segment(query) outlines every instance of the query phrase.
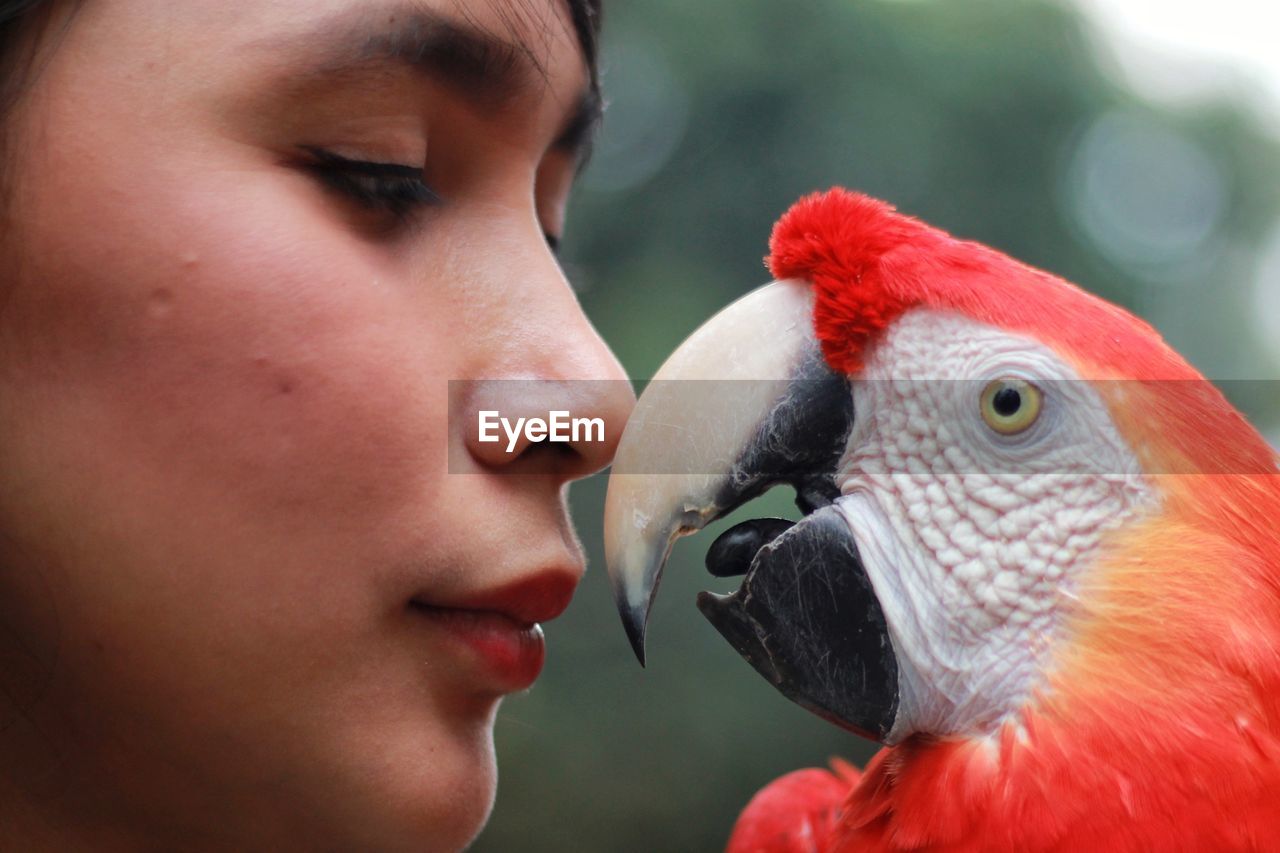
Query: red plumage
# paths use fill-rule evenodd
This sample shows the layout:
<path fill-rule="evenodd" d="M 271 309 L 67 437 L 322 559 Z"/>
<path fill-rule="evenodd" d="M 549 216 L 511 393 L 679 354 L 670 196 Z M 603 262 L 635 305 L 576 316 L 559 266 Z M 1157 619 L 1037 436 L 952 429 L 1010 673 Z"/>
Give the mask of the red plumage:
<path fill-rule="evenodd" d="M 1280 486 L 1276 453 L 1223 396 L 1141 320 L 1055 276 L 1026 266 L 986 246 L 960 240 L 863 195 L 835 188 L 800 200 L 775 225 L 767 263 L 776 278 L 805 278 L 817 291 L 813 323 L 831 367 L 856 376 L 879 335 L 903 313 L 919 306 L 956 313 L 1040 341 L 1091 380 L 1125 380 L 1123 390 L 1101 390 L 1115 422 L 1161 493 L 1160 513 L 1120 532 L 1108 548 L 1105 566 L 1079 591 L 1084 602 L 1070 620 L 1070 648 L 1057 657 L 1046 687 L 1015 720 L 991 737 L 939 739 L 918 735 L 879 753 L 860 776 L 843 779 L 815 769 L 783 777 L 751 801 L 730 844 L 730 853 L 757 851 L 976 850 L 1260 850 L 1278 848 L 1280 836 Z M 796 845 L 825 825 L 831 832 L 812 846 Z M 833 788 L 846 790 L 839 807 L 832 812 Z"/>
<path fill-rule="evenodd" d="M 780 777 L 756 795 L 742 812 L 728 845 L 728 853 L 818 853 L 825 850 L 836 824 L 840 808 L 850 789 L 858 781 L 859 771 L 842 761 L 834 760 L 831 772 L 815 768 L 799 770 Z"/>

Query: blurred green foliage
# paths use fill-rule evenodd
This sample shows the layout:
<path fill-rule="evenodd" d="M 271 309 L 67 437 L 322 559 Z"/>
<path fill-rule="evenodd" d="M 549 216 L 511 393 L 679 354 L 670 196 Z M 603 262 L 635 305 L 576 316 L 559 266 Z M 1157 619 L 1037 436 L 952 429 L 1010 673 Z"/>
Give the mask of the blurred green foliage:
<path fill-rule="evenodd" d="M 572 209 L 564 258 L 586 310 L 634 378 L 649 378 L 673 347 L 717 309 L 768 278 L 761 261 L 773 221 L 802 193 L 840 183 L 885 198 L 907 212 L 1062 275 L 1145 316 L 1210 378 L 1273 378 L 1276 374 L 1254 316 L 1254 260 L 1280 209 L 1280 149 L 1239 104 L 1221 102 L 1174 110 L 1145 103 L 1106 76 L 1078 15 L 1068 7 L 1027 0 L 836 0 L 781 3 L 768 0 L 607 2 L 604 82 L 612 101 L 596 154 Z M 599 528 L 606 482 L 600 475 L 574 487 L 572 507 L 592 567 L 568 614 L 547 627 L 550 660 L 533 691 L 505 702 L 497 726 L 500 779 L 497 807 L 476 851 L 709 851 L 721 849 L 738 811 L 756 790 L 779 774 L 838 755 L 863 763 L 873 747 L 789 704 L 751 670 L 697 613 L 693 603 L 697 589 L 731 589 L 700 568 L 704 549 L 729 523 L 766 514 L 797 516 L 788 495 L 776 491 L 676 548 L 651 620 L 648 670 L 636 666 L 617 618 L 604 570 Z M 1273 436 L 1280 408 L 1271 382 L 1225 384 L 1224 391 Z"/>

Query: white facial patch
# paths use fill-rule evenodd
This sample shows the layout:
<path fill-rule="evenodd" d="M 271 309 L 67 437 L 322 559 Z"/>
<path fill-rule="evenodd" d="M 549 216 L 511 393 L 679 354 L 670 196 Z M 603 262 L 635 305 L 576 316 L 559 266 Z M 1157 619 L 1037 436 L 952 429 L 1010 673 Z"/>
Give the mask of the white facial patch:
<path fill-rule="evenodd" d="M 886 618 L 899 665 L 900 710 L 888 743 L 912 733 L 989 734 L 1023 705 L 1043 680 L 1043 669 L 1065 604 L 1080 573 L 1092 561 L 1108 531 L 1151 509 L 1158 500 L 1094 388 L 1043 344 L 958 315 L 919 308 L 900 317 L 873 350 L 861 378 L 853 383 L 855 426 L 837 479 L 843 492 L 836 504 L 849 524 Z M 983 420 L 982 391 L 991 381 L 1011 377 L 1027 381 L 1041 391 L 1041 410 L 1031 426 L 1014 436 L 1000 433 Z"/>

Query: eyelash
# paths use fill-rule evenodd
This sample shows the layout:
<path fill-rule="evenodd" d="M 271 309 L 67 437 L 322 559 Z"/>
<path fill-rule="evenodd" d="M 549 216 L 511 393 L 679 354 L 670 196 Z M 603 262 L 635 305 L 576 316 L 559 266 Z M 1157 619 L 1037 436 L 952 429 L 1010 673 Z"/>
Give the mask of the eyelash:
<path fill-rule="evenodd" d="M 422 168 L 397 164 L 372 162 L 349 159 L 320 148 L 303 146 L 303 150 L 314 159 L 309 167 L 319 180 L 327 186 L 342 193 L 368 209 L 389 213 L 399 222 L 405 221 L 416 209 L 441 203 L 441 197 L 422 180 Z M 544 231 L 544 237 L 553 254 L 559 254 L 560 238 Z"/>
<path fill-rule="evenodd" d="M 397 164 L 369 162 L 349 159 L 319 148 L 302 147 L 313 159 L 308 168 L 327 186 L 347 196 L 368 209 L 389 213 L 398 220 L 405 220 L 418 208 L 440 204 L 442 198 L 423 181 L 421 168 Z"/>

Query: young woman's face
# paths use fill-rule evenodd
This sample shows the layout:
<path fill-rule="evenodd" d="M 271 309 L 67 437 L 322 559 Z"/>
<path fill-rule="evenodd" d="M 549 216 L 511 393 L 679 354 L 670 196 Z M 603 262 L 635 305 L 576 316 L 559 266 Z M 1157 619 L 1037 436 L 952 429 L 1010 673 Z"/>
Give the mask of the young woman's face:
<path fill-rule="evenodd" d="M 541 662 L 540 638 L 527 624 L 554 617 L 566 604 L 584 566 L 564 505 L 565 483 L 606 464 L 632 399 L 620 368 L 581 313 L 547 242 L 559 237 L 588 91 L 588 73 L 563 0 L 258 0 L 87 0 L 76 13 L 13 121 L 11 225 L 0 268 L 0 697 L 0 815 L 29 811 L 68 834 L 91 833 L 102 842 L 142 827 L 157 848 L 453 849 L 481 826 L 495 789 L 490 727 L 501 695 L 527 687 Z M 476 408 L 518 417 L 560 409 L 606 420 L 605 442 L 504 454 L 504 444 L 477 443 Z M 616 380 L 596 383 L 451 383 L 460 378 Z"/>

